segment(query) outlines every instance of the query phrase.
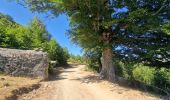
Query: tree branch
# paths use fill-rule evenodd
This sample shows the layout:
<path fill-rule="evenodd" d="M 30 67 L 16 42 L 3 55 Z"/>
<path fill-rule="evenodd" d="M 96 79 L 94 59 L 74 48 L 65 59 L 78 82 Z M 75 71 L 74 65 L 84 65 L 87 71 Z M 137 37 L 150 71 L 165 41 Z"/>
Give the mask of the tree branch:
<path fill-rule="evenodd" d="M 158 11 L 154 14 L 152 15 L 156 15 L 160 13 L 166 6 L 165 5 L 168 0 L 165 0 L 163 3 L 163 4 Z"/>

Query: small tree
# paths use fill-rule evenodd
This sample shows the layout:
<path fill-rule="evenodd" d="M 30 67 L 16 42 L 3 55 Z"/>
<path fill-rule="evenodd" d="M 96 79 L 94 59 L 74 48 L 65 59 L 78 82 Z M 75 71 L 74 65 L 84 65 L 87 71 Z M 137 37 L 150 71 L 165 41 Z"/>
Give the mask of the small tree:
<path fill-rule="evenodd" d="M 32 46 L 31 44 L 32 48 L 42 48 L 42 44 L 50 40 L 50 35 L 46 29 L 45 25 L 41 22 L 43 21 L 41 21 L 36 17 L 34 17 L 28 25 L 28 33 L 27 33 L 30 37 L 32 40 Z"/>

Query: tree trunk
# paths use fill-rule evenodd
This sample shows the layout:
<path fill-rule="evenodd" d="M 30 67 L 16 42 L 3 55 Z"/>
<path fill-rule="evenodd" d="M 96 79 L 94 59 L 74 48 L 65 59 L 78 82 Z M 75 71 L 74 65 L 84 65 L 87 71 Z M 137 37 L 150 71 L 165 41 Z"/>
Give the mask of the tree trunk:
<path fill-rule="evenodd" d="M 104 48 L 102 56 L 103 61 L 102 62 L 102 69 L 100 73 L 101 77 L 109 80 L 110 81 L 115 82 L 116 81 L 115 70 L 114 66 L 113 65 L 113 58 L 112 60 L 113 56 L 113 52 L 111 47 L 108 47 Z"/>

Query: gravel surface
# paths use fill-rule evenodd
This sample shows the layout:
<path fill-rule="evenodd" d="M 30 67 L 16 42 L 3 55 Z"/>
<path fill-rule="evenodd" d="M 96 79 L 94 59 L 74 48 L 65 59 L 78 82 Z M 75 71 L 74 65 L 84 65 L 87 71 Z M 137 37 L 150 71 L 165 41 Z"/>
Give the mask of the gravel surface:
<path fill-rule="evenodd" d="M 107 81 L 101 80 L 100 79 L 96 74 L 92 72 L 88 72 L 84 70 L 86 65 L 70 64 L 70 67 L 64 69 L 60 68 L 61 69 L 61 73 L 52 78 L 51 79 L 50 81 L 42 82 L 41 81 L 41 86 L 40 88 L 29 93 L 21 96 L 20 98 L 19 96 L 19 100 L 162 100 L 157 97 L 147 93 L 141 92 L 143 91 L 135 90 L 130 88 L 122 87 L 116 84 L 111 83 Z"/>

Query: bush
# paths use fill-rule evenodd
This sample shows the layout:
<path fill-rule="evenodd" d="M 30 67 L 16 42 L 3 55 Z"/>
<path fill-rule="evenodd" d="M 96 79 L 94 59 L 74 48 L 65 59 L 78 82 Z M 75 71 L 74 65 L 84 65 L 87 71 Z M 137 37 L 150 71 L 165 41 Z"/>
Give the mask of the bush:
<path fill-rule="evenodd" d="M 62 48 L 56 41 L 56 40 L 53 39 L 51 40 L 50 41 L 43 44 L 43 50 L 48 53 L 48 56 L 51 61 L 57 61 L 59 65 L 60 64 L 66 64 L 69 57 L 69 53 L 67 49 L 66 48 Z"/>
<path fill-rule="evenodd" d="M 156 71 L 155 68 L 150 68 L 152 67 L 145 66 L 141 64 L 138 64 L 134 65 L 135 69 L 133 71 L 133 75 L 135 80 L 142 82 L 146 84 L 150 85 L 154 83 L 154 76 Z"/>
<path fill-rule="evenodd" d="M 133 79 L 133 75 L 132 72 L 134 68 L 133 64 L 131 63 L 124 63 L 120 61 L 115 61 L 114 66 L 115 64 L 116 70 L 116 75 L 123 77 L 123 78 L 132 80 Z"/>
<path fill-rule="evenodd" d="M 156 72 L 155 75 L 154 81 L 154 85 L 170 93 L 170 69 L 162 68 Z"/>
<path fill-rule="evenodd" d="M 124 63 L 120 61 L 116 61 L 115 63 L 116 71 L 116 75 L 117 75 L 126 79 L 135 80 L 145 84 L 149 85 L 153 87 L 160 88 L 158 89 L 165 93 L 170 93 L 170 69 L 164 68 L 158 68 L 151 66 L 153 67 L 149 66 L 146 66 L 142 64 L 133 64 L 135 65 L 128 63 Z"/>
<path fill-rule="evenodd" d="M 88 60 L 87 65 L 88 69 L 95 72 L 99 72 L 99 65 L 96 63 L 89 61 Z"/>

